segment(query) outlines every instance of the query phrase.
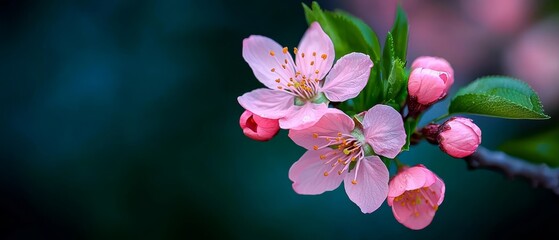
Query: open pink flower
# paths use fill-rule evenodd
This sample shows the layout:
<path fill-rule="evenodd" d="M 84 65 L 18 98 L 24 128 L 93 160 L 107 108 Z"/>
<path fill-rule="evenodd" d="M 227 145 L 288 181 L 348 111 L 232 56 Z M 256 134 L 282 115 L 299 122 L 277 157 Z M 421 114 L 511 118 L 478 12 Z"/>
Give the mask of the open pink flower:
<path fill-rule="evenodd" d="M 289 137 L 297 144 L 309 150 L 297 161 L 293 164 L 289 171 L 289 177 L 293 182 L 293 188 L 297 193 L 313 195 L 336 189 L 343 180 L 346 193 L 352 201 L 358 205 L 363 213 L 369 213 L 376 210 L 386 198 L 388 190 L 389 171 L 380 158 L 372 153 L 393 158 L 400 152 L 406 137 L 402 119 L 399 113 L 391 107 L 384 105 L 377 105 L 366 112 L 362 121 L 362 127 L 356 126 L 353 120 L 344 113 L 336 109 L 330 108 L 314 126 L 301 130 L 290 130 Z"/>
<path fill-rule="evenodd" d="M 356 97 L 366 84 L 373 64 L 368 55 L 360 53 L 351 53 L 340 58 L 332 68 L 335 56 L 333 43 L 317 22 L 313 22 L 305 33 L 298 47 L 293 50 L 296 57 L 295 63 L 286 47 L 282 47 L 273 40 L 263 36 L 253 35 L 243 40 L 243 57 L 252 69 L 257 79 L 267 87 L 254 90 L 238 97 L 238 101 L 242 107 L 262 117 L 272 119 L 279 119 L 280 127 L 284 129 L 301 129 L 311 126 L 318 121 L 327 110 L 329 101 L 341 102 Z"/>
<path fill-rule="evenodd" d="M 409 228 L 415 230 L 419 230 L 424 228 L 430 224 L 439 206 L 443 202 L 445 191 L 445 187 L 444 183 L 439 177 L 422 165 L 418 165 L 414 167 L 404 168 L 390 181 L 387 201 L 389 206 L 392 206 L 393 213 L 397 221 Z"/>

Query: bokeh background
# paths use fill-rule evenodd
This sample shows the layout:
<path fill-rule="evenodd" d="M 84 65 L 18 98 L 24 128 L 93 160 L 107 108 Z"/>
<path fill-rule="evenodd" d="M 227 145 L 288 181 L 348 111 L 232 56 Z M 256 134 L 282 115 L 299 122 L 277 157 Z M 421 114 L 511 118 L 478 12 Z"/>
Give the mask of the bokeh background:
<path fill-rule="evenodd" d="M 289 140 L 284 130 L 268 143 L 256 142 L 245 137 L 237 124 L 242 110 L 236 100 L 237 96 L 261 86 L 241 56 L 241 40 L 251 34 L 265 35 L 286 46 L 295 47 L 307 27 L 300 1 L 230 1 L 226 0 L 204 1 L 154 0 L 67 1 L 0 0 L 0 97 L 1 101 L 0 152 L 0 239 L 382 239 L 386 238 L 423 239 L 490 239 L 517 236 L 555 236 L 559 220 L 559 198 L 546 189 L 534 188 L 522 179 L 508 179 L 499 173 L 486 170 L 468 171 L 463 161 L 445 156 L 437 147 L 423 143 L 401 156 L 407 164 L 424 163 L 446 181 L 447 195 L 432 224 L 422 231 L 412 231 L 397 223 L 386 203 L 373 214 L 363 214 L 346 196 L 342 188 L 317 196 L 302 196 L 294 193 L 287 175 L 290 166 L 305 151 Z M 554 129 L 559 106 L 559 5 L 554 0 L 459 0 L 451 1 L 417 0 L 402 2 L 410 21 L 409 62 L 419 55 L 433 55 L 447 58 L 455 68 L 457 82 L 452 91 L 482 75 L 504 74 L 522 78 L 538 91 L 551 121 L 525 121 L 472 117 L 483 130 L 483 146 L 494 149 L 507 140 Z M 318 1 L 323 8 L 344 10 L 366 20 L 383 40 L 393 21 L 396 1 L 349 0 L 345 1 Z M 448 100 L 434 106 L 425 116 L 426 121 L 445 112 Z"/>

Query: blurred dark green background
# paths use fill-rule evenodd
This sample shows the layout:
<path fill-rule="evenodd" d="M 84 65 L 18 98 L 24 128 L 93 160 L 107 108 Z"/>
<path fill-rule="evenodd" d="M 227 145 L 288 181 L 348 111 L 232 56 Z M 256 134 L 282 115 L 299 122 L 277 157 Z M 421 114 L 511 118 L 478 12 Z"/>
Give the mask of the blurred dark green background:
<path fill-rule="evenodd" d="M 33 1 L 1 0 L 0 5 L 1 112 L 0 143 L 0 239 L 303 239 L 377 239 L 390 238 L 419 239 L 502 238 L 524 234 L 532 236 L 555 235 L 559 220 L 559 198 L 547 190 L 533 187 L 523 180 L 508 180 L 499 173 L 484 170 L 468 171 L 463 161 L 447 157 L 435 147 L 423 143 L 401 157 L 408 164 L 424 163 L 446 181 L 447 195 L 432 224 L 422 231 L 412 231 L 397 223 L 386 203 L 373 214 L 364 215 L 346 196 L 342 188 L 317 196 L 302 196 L 295 193 L 287 176 L 289 167 L 304 151 L 289 140 L 285 131 L 266 144 L 245 138 L 238 126 L 238 118 L 243 111 L 236 101 L 237 96 L 261 86 L 241 56 L 241 40 L 253 33 L 268 36 L 287 46 L 296 46 L 306 27 L 300 1 L 155 1 Z M 485 147 L 494 148 L 509 138 L 546 129 L 551 122 L 519 121 L 473 117 L 483 131 Z M 463 75 L 462 84 L 474 76 L 502 71 L 498 63 Z M 351 12 L 356 7 L 332 1 L 319 1 L 324 9 L 340 8 Z M 443 113 L 446 101 L 427 114 L 427 118 Z"/>

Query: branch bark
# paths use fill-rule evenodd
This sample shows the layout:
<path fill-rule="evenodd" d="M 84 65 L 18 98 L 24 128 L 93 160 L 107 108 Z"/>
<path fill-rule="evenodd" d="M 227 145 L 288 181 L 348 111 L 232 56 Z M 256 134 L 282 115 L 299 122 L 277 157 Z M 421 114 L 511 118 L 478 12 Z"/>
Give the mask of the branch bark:
<path fill-rule="evenodd" d="M 532 183 L 534 187 L 541 186 L 552 190 L 555 194 L 559 195 L 559 168 L 551 168 L 544 164 L 534 164 L 524 160 L 517 158 L 511 156 L 499 151 L 492 151 L 480 146 L 479 146 L 476 152 L 469 156 L 464 158 L 468 165 L 468 169 L 488 169 L 500 171 L 502 172 L 510 178 L 517 176 L 523 177 Z"/>

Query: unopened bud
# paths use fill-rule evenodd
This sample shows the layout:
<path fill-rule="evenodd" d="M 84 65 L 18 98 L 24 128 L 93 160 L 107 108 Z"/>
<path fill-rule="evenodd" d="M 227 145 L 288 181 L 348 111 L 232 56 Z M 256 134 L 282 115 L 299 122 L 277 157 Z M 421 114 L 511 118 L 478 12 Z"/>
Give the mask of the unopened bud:
<path fill-rule="evenodd" d="M 243 129 L 243 133 L 248 137 L 254 140 L 261 141 L 267 141 L 273 138 L 279 131 L 279 123 L 277 119 L 272 119 L 264 118 L 253 113 L 247 110 L 245 110 L 241 116 L 239 121 L 241 129 Z"/>
<path fill-rule="evenodd" d="M 470 155 L 475 152 L 481 141 L 481 131 L 479 127 L 473 123 L 471 119 L 459 117 L 453 117 L 441 125 L 437 139 L 439 143 L 439 147 L 446 153 L 455 158 L 462 158 Z"/>
<path fill-rule="evenodd" d="M 447 92 L 446 85 L 450 76 L 446 72 L 442 72 L 430 69 L 422 68 L 416 68 L 411 72 L 408 83 L 408 89 L 410 100 L 418 103 L 425 106 L 431 105 L 446 96 Z"/>
<path fill-rule="evenodd" d="M 453 69 L 448 61 L 442 58 L 429 56 L 422 56 L 413 61 L 411 68 L 413 70 L 417 68 L 431 69 L 436 71 L 443 72 L 447 73 L 447 80 L 445 83 L 445 95 L 447 94 L 454 82 L 454 73 Z"/>

